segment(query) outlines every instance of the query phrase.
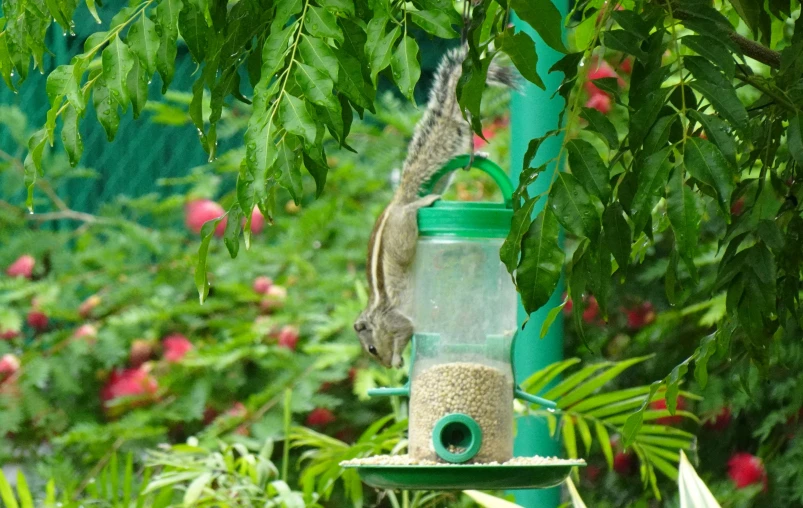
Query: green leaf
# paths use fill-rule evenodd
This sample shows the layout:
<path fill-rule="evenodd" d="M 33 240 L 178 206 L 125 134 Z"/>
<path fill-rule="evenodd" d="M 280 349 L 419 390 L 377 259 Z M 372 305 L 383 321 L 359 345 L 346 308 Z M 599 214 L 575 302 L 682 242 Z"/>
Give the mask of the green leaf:
<path fill-rule="evenodd" d="M 719 149 L 709 141 L 698 138 L 690 138 L 686 140 L 684 158 L 684 164 L 688 172 L 696 179 L 712 188 L 716 193 L 721 211 L 728 218 L 731 195 L 734 188 L 732 171 Z"/>
<path fill-rule="evenodd" d="M 565 255 L 558 242 L 559 229 L 557 220 L 551 209 L 545 209 L 532 222 L 522 239 L 521 248 L 521 260 L 516 271 L 516 282 L 520 292 L 523 306 L 528 314 L 537 310 L 547 303 L 555 290 L 560 278 Z"/>
<path fill-rule="evenodd" d="M 19 508 L 16 498 L 11 487 L 1 469 L 0 471 L 0 498 L 3 502 L 6 508 Z"/>
<path fill-rule="evenodd" d="M 286 25 L 291 18 L 301 12 L 303 4 L 302 0 L 285 0 L 280 2 L 275 2 L 276 8 L 274 19 L 275 26 L 280 27 Z"/>
<path fill-rule="evenodd" d="M 500 258 L 507 268 L 508 272 L 512 275 L 518 263 L 521 250 L 521 242 L 524 235 L 530 227 L 533 208 L 540 197 L 537 196 L 528 200 L 517 210 L 513 214 L 509 233 L 500 249 Z"/>
<path fill-rule="evenodd" d="M 312 35 L 321 38 L 331 38 L 340 43 L 344 42 L 344 37 L 335 17 L 332 13 L 320 7 L 313 6 L 309 6 L 306 18 L 304 24 L 305 29 Z"/>
<path fill-rule="evenodd" d="M 128 46 L 116 35 L 114 40 L 102 51 L 102 62 L 103 78 L 112 96 L 122 108 L 125 111 L 130 100 L 127 84 L 127 77 L 134 64 L 134 55 Z"/>
<path fill-rule="evenodd" d="M 672 153 L 671 149 L 668 147 L 645 158 L 641 157 L 637 158 L 634 165 L 638 176 L 636 191 L 632 202 L 630 215 L 633 219 L 634 225 L 634 231 L 637 235 L 643 230 L 659 197 L 663 193 L 671 166 L 669 158 Z"/>
<path fill-rule="evenodd" d="M 519 17 L 533 27 L 546 44 L 558 51 L 562 53 L 568 53 L 562 39 L 562 32 L 561 28 L 564 24 L 563 17 L 553 3 L 549 0 L 510 0 L 509 4 Z"/>
<path fill-rule="evenodd" d="M 666 379 L 667 388 L 665 398 L 668 411 L 673 415 L 677 412 L 677 399 L 679 390 L 679 386 L 688 371 L 688 366 L 693 357 L 692 356 L 675 366 Z"/>
<path fill-rule="evenodd" d="M 566 391 L 564 396 L 560 400 L 560 408 L 567 408 L 576 403 L 581 401 L 618 376 L 627 369 L 650 358 L 649 356 L 642 356 L 615 363 L 609 366 L 606 365 L 604 371 L 596 374 L 592 378 L 590 375 L 576 380 L 566 379 L 565 384 L 570 387 L 572 382 L 578 386 L 570 391 Z M 554 389 L 558 393 L 566 388 L 559 386 Z"/>
<path fill-rule="evenodd" d="M 205 489 L 213 479 L 213 476 L 211 472 L 202 473 L 190 483 L 185 492 L 183 498 L 184 506 L 195 506 L 196 503 Z"/>
<path fill-rule="evenodd" d="M 597 435 L 597 439 L 600 445 L 609 468 L 613 469 L 613 453 L 610 441 L 610 437 L 608 432 L 603 423 L 595 419 L 595 431 Z"/>
<path fill-rule="evenodd" d="M 392 52 L 393 45 L 396 41 L 401 33 L 401 29 L 397 26 L 387 34 L 381 37 L 374 47 L 371 53 L 370 67 L 371 69 L 371 80 L 376 86 L 378 74 L 391 64 Z"/>
<path fill-rule="evenodd" d="M 66 96 L 68 101 L 77 112 L 82 113 L 85 108 L 85 101 L 79 84 L 81 73 L 80 69 L 72 65 L 60 65 L 48 75 L 46 85 L 46 90 L 51 106 L 57 108 L 60 106 L 62 97 Z"/>
<path fill-rule="evenodd" d="M 573 422 L 573 417 L 570 415 L 564 414 L 561 419 L 562 423 L 562 436 L 565 450 L 568 458 L 572 459 L 577 458 L 577 446 L 575 430 Z"/>
<path fill-rule="evenodd" d="M 145 16 L 144 11 L 131 26 L 128 32 L 127 41 L 132 51 L 143 65 L 146 73 L 150 76 L 155 72 L 158 48 L 160 42 L 155 23 Z"/>
<path fill-rule="evenodd" d="M 522 31 L 515 34 L 512 28 L 506 30 L 496 38 L 495 43 L 500 50 L 506 53 L 523 77 L 537 86 L 545 90 L 545 86 L 537 71 L 537 66 L 538 58 L 535 48 L 535 44 L 527 33 Z"/>
<path fill-rule="evenodd" d="M 280 107 L 280 114 L 283 127 L 289 132 L 303 137 L 310 146 L 315 143 L 317 132 L 317 127 L 306 106 L 305 102 L 294 96 L 287 94 L 282 101 Z"/>
<path fill-rule="evenodd" d="M 659 118 L 648 132 L 643 144 L 643 153 L 654 153 L 659 151 L 666 146 L 672 128 L 677 118 L 677 115 L 667 115 Z"/>
<path fill-rule="evenodd" d="M 684 45 L 720 68 L 729 78 L 733 78 L 735 71 L 735 61 L 729 49 L 721 42 L 717 38 L 698 34 L 684 36 L 681 40 Z"/>
<path fill-rule="evenodd" d="M 674 171 L 669 181 L 667 196 L 667 214 L 674 233 L 678 251 L 691 273 L 695 273 L 694 264 L 699 236 L 700 217 L 697 208 L 693 192 L 684 183 L 682 173 L 682 167 L 678 166 Z"/>
<path fill-rule="evenodd" d="M 559 133 L 559 130 L 552 130 L 540 137 L 531 139 L 529 142 L 523 158 L 522 172 L 525 172 L 537 153 L 540 147 L 543 142 Z"/>
<path fill-rule="evenodd" d="M 600 219 L 597 209 L 592 202 L 590 197 L 574 176 L 566 173 L 559 173 L 557 179 L 554 183 L 549 196 L 549 205 L 560 223 L 568 231 L 575 235 L 588 238 L 595 241 L 600 230 Z"/>
<path fill-rule="evenodd" d="M 80 159 L 83 151 L 83 142 L 79 130 L 78 116 L 74 108 L 71 106 L 66 108 L 63 114 L 63 125 L 61 134 L 61 138 L 71 166 L 75 167 Z"/>
<path fill-rule="evenodd" d="M 282 186 L 288 190 L 293 198 L 296 204 L 299 204 L 302 193 L 302 179 L 300 169 L 300 162 L 301 160 L 298 139 L 292 136 L 287 136 L 284 141 L 278 148 L 278 156 L 276 162 L 276 166 L 281 172 L 280 182 Z"/>
<path fill-rule="evenodd" d="M 583 185 L 587 191 L 600 199 L 603 203 L 607 201 L 610 196 L 611 190 L 609 179 L 609 171 L 596 149 L 589 142 L 579 139 L 574 139 L 565 144 L 568 151 L 568 160 L 572 173 Z"/>
<path fill-rule="evenodd" d="M 295 25 L 290 25 L 281 30 L 271 32 L 264 44 L 262 50 L 262 55 L 261 78 L 267 84 L 281 67 L 285 59 L 287 49 L 291 38 L 295 32 Z"/>
<path fill-rule="evenodd" d="M 135 58 L 132 70 L 129 72 L 127 80 L 127 88 L 133 107 L 133 117 L 137 119 L 144 108 L 148 98 L 148 83 L 150 76 L 143 67 L 142 63 Z"/>
<path fill-rule="evenodd" d="M 328 173 L 328 168 L 324 163 L 317 161 L 306 153 L 304 153 L 303 158 L 305 167 L 313 178 L 316 184 L 316 199 L 322 195 L 325 185 Z M 324 161 L 325 157 L 323 157 Z"/>
<path fill-rule="evenodd" d="M 98 119 L 107 134 L 107 138 L 110 142 L 114 139 L 119 123 L 119 115 L 117 107 L 117 103 L 113 98 L 109 89 L 106 84 L 105 80 L 101 77 L 96 83 L 93 89 L 93 104 Z"/>
<path fill-rule="evenodd" d="M 789 151 L 797 164 L 803 165 L 803 131 L 801 128 L 801 115 L 798 113 L 790 118 L 787 133 L 787 139 Z"/>
<path fill-rule="evenodd" d="M 662 88 L 655 92 L 649 94 L 644 103 L 631 114 L 630 121 L 630 128 L 629 137 L 631 151 L 641 146 L 646 136 L 656 122 L 666 100 L 667 90 Z"/>
<path fill-rule="evenodd" d="M 189 50 L 192 57 L 196 63 L 200 63 L 206 60 L 207 46 L 213 34 L 208 25 L 203 12 L 189 1 L 183 4 L 183 8 L 179 13 L 178 24 L 181 35 Z"/>
<path fill-rule="evenodd" d="M 629 33 L 643 40 L 648 38 L 652 27 L 650 22 L 643 19 L 635 12 L 628 10 L 613 10 L 611 15 L 615 22 L 618 24 Z"/>
<path fill-rule="evenodd" d="M 756 0 L 730 0 L 731 4 L 753 33 L 757 37 L 759 36 L 760 18 L 762 11 L 764 7 L 764 3 Z"/>
<path fill-rule="evenodd" d="M 568 296 L 561 304 L 554 307 L 548 312 L 542 323 L 540 333 L 540 338 L 543 339 L 547 334 L 551 326 L 564 308 L 568 300 Z"/>
<path fill-rule="evenodd" d="M 551 383 L 560 373 L 573 366 L 581 362 L 579 358 L 570 358 L 552 364 L 541 370 L 535 372 L 521 384 L 522 389 L 530 393 L 536 394 L 540 393 L 542 389 Z"/>
<path fill-rule="evenodd" d="M 475 66 L 472 58 L 463 63 L 463 72 L 458 81 L 457 88 L 457 94 L 458 102 L 462 110 L 466 111 L 470 114 L 468 118 L 475 133 L 482 137 L 482 126 L 480 120 L 482 95 L 486 86 L 487 76 L 491 60 L 490 55 L 480 60 Z"/>
<path fill-rule="evenodd" d="M 626 271 L 630 258 L 632 241 L 632 231 L 624 216 L 624 212 L 621 204 L 617 201 L 608 206 L 604 212 L 602 217 L 603 229 L 605 233 L 604 237 L 610 250 L 619 266 L 624 271 Z"/>
<path fill-rule="evenodd" d="M 173 78 L 177 52 L 178 22 L 179 14 L 182 9 L 182 0 L 161 0 L 158 4 L 155 11 L 156 15 L 156 23 L 160 36 L 160 40 L 156 57 L 156 68 L 161 76 L 163 82 L 162 91 L 163 95 L 167 90 Z"/>
<path fill-rule="evenodd" d="M 412 20 L 420 27 L 427 32 L 440 38 L 447 39 L 455 38 L 459 35 L 452 27 L 452 19 L 445 11 L 410 11 L 409 14 Z"/>
<path fill-rule="evenodd" d="M 636 35 L 625 30 L 611 30 L 603 32 L 603 42 L 607 48 L 611 49 L 635 56 L 637 59 L 647 62 L 650 56 L 640 47 L 641 41 Z"/>
<path fill-rule="evenodd" d="M 627 417 L 622 430 L 624 445 L 626 447 L 632 444 L 644 419 L 645 411 L 657 390 L 661 385 L 663 381 L 656 381 L 651 384 L 649 394 L 645 397 L 641 406 L 638 410 Z"/>
<path fill-rule="evenodd" d="M 34 505 L 30 490 L 24 475 L 21 469 L 17 471 L 17 490 L 21 505 L 21 508 L 34 508 Z"/>
<path fill-rule="evenodd" d="M 708 375 L 707 364 L 710 358 L 716 353 L 717 345 L 716 334 L 712 334 L 702 339 L 700 346 L 696 350 L 694 354 L 695 362 L 695 368 L 694 373 L 695 379 L 702 389 L 706 387 L 708 379 Z"/>
<path fill-rule="evenodd" d="M 295 67 L 295 76 L 298 83 L 307 99 L 316 104 L 331 109 L 335 109 L 338 104 L 336 97 L 332 94 L 333 82 L 329 79 L 327 74 L 319 69 L 299 62 Z"/>
<path fill-rule="evenodd" d="M 200 303 L 203 304 L 209 292 L 209 285 L 207 275 L 207 260 L 209 247 L 216 228 L 218 224 L 224 217 L 211 220 L 205 223 L 201 229 L 201 234 L 202 240 L 199 247 L 194 279 L 199 296 Z"/>
<path fill-rule="evenodd" d="M 690 110 L 687 114 L 702 125 L 709 140 L 715 144 L 732 167 L 737 167 L 736 152 L 736 142 L 726 123 L 718 117 L 711 115 L 702 114 L 695 110 Z"/>
<path fill-rule="evenodd" d="M 26 208 L 33 213 L 33 194 L 34 186 L 38 176 L 42 174 L 41 162 L 44 149 L 48 138 L 47 133 L 44 128 L 32 134 L 28 141 L 28 153 L 24 160 L 24 183 L 27 188 Z"/>
<path fill-rule="evenodd" d="M 398 45 L 391 58 L 391 67 L 394 79 L 400 90 L 409 100 L 414 101 L 413 95 L 415 86 L 420 76 L 420 65 L 418 59 L 418 46 L 414 39 L 405 35 Z"/>
<path fill-rule="evenodd" d="M 328 74 L 329 78 L 333 81 L 337 81 L 338 71 L 337 59 L 331 47 L 320 39 L 307 37 L 303 37 L 298 48 L 299 53 L 304 62 L 309 65 Z"/>
<path fill-rule="evenodd" d="M 373 111 L 373 106 L 372 99 L 367 95 L 365 82 L 363 78 L 361 65 L 359 60 L 343 51 L 336 51 L 339 66 L 337 88 L 357 106 Z"/>
<path fill-rule="evenodd" d="M 223 240 L 226 247 L 232 259 L 237 257 L 239 250 L 239 234 L 241 230 L 241 224 L 243 217 L 243 213 L 239 203 L 235 202 L 228 211 L 226 226 L 224 231 Z"/>
<path fill-rule="evenodd" d="M 601 112 L 593 108 L 583 107 L 579 116 L 588 122 L 586 129 L 590 131 L 598 133 L 607 144 L 611 150 L 615 150 L 619 147 L 618 136 L 616 129 L 612 122 Z"/>
<path fill-rule="evenodd" d="M 710 63 L 702 57 L 687 56 L 683 59 L 685 67 L 693 74 L 695 79 L 690 83 L 692 87 L 703 95 L 721 115 L 738 129 L 745 132 L 748 126 L 748 115 L 745 107 L 737 96 L 731 81 L 724 76 Z"/>

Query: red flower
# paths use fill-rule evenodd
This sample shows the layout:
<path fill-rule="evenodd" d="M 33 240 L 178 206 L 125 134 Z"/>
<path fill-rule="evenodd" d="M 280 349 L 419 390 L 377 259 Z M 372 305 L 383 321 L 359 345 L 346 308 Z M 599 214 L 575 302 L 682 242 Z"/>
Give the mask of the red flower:
<path fill-rule="evenodd" d="M 587 92 L 592 96 L 599 94 L 608 95 L 598 88 L 593 82 L 593 80 L 605 78 L 617 78 L 618 84 L 621 88 L 625 85 L 625 83 L 611 66 L 604 60 L 599 60 L 595 62 L 592 61 L 591 65 L 592 67 L 588 74 L 588 80 L 584 85 Z"/>
<path fill-rule="evenodd" d="M 586 476 L 591 483 L 595 483 L 601 474 L 602 472 L 602 468 L 593 464 L 589 464 L 585 469 Z"/>
<path fill-rule="evenodd" d="M 566 302 L 563 308 L 564 315 L 570 315 L 572 312 L 573 306 L 573 302 L 571 299 L 567 299 L 567 295 L 568 294 L 564 293 L 563 298 Z"/>
<path fill-rule="evenodd" d="M 9 330 L 1 332 L 0 333 L 0 340 L 11 340 L 15 338 L 19 335 L 19 331 L 15 330 Z"/>
<path fill-rule="evenodd" d="M 584 106 L 588 108 L 595 109 L 604 114 L 608 114 L 611 109 L 611 98 L 606 95 L 605 93 L 601 91 L 592 95 L 588 100 Z"/>
<path fill-rule="evenodd" d="M 260 309 L 264 312 L 270 312 L 276 309 L 280 309 L 282 308 L 287 297 L 287 290 L 282 286 L 274 284 L 268 288 L 265 299 L 260 302 Z"/>
<path fill-rule="evenodd" d="M 632 59 L 630 58 L 625 58 L 621 63 L 619 67 L 619 70 L 628 75 L 632 73 Z"/>
<path fill-rule="evenodd" d="M 761 459 L 748 453 L 737 453 L 732 456 L 728 462 L 728 475 L 735 483 L 737 490 L 753 484 L 759 483 L 763 483 L 766 490 L 767 486 L 767 478 L 765 469 Z"/>
<path fill-rule="evenodd" d="M 718 412 L 704 422 L 704 426 L 709 429 L 719 431 L 725 430 L 729 426 L 731 419 L 731 412 L 729 406 L 723 406 Z"/>
<path fill-rule="evenodd" d="M 162 342 L 164 350 L 164 358 L 169 362 L 179 362 L 193 347 L 192 343 L 184 336 L 180 334 L 173 334 L 165 338 L 164 338 Z"/>
<path fill-rule="evenodd" d="M 23 277 L 30 280 L 35 264 L 35 259 L 29 255 L 22 255 L 9 266 L 6 271 L 6 274 L 11 277 Z"/>
<path fill-rule="evenodd" d="M 20 361 L 15 355 L 11 354 L 4 354 L 0 360 L 0 383 L 4 381 L 10 377 L 18 371 L 20 367 Z"/>
<path fill-rule="evenodd" d="M 88 337 L 92 338 L 96 337 L 98 332 L 95 326 L 88 324 L 81 325 L 74 333 L 73 337 L 77 339 L 79 338 Z"/>
<path fill-rule="evenodd" d="M 248 414 L 248 409 L 243 403 L 238 401 L 233 404 L 231 408 L 226 411 L 226 415 L 233 417 L 241 418 L 245 418 Z"/>
<path fill-rule="evenodd" d="M 122 370 L 114 370 L 101 391 L 101 397 L 105 404 L 117 398 L 138 396 L 144 399 L 135 405 L 146 404 L 152 400 L 158 389 L 158 384 L 155 378 L 148 373 L 144 366 Z"/>
<path fill-rule="evenodd" d="M 614 457 L 613 464 L 613 468 L 616 473 L 622 476 L 628 476 L 634 473 L 636 464 L 634 455 L 631 453 L 619 452 Z"/>
<path fill-rule="evenodd" d="M 269 290 L 273 283 L 272 279 L 268 277 L 263 276 L 259 276 L 254 280 L 253 284 L 253 288 L 256 293 L 263 294 L 267 294 Z"/>
<path fill-rule="evenodd" d="M 30 327 L 37 331 L 43 331 L 47 329 L 49 320 L 46 314 L 40 311 L 34 310 L 29 312 L 27 318 L 27 322 Z"/>
<path fill-rule="evenodd" d="M 670 425 L 682 423 L 683 419 L 681 415 L 676 414 L 673 416 L 667 416 L 656 419 L 656 423 L 662 425 Z M 651 409 L 658 411 L 667 409 L 667 404 L 665 399 L 651 401 L 650 405 Z M 682 396 L 678 395 L 677 399 L 676 412 L 685 409 L 686 405 L 685 400 Z"/>
<path fill-rule="evenodd" d="M 745 198 L 740 196 L 732 205 L 730 211 L 732 216 L 740 216 L 743 211 L 745 203 Z"/>
<path fill-rule="evenodd" d="M 587 299 L 588 304 L 582 314 L 582 317 L 585 322 L 590 324 L 596 322 L 599 312 L 599 307 L 598 303 L 595 298 L 592 296 Z"/>
<path fill-rule="evenodd" d="M 641 304 L 626 310 L 628 327 L 634 330 L 637 330 L 655 321 L 656 315 L 653 306 L 650 302 L 645 302 Z"/>
<path fill-rule="evenodd" d="M 322 408 L 316 408 L 308 414 L 306 421 L 306 425 L 312 427 L 317 427 L 324 426 L 336 421 L 336 417 L 330 410 Z"/>
<path fill-rule="evenodd" d="M 201 200 L 195 200 L 188 203 L 185 208 L 185 223 L 188 229 L 195 233 L 200 233 L 202 226 L 207 222 L 219 218 L 225 214 L 225 210 L 218 204 L 210 200 L 203 199 Z M 215 236 L 222 237 L 225 231 L 226 223 L 226 218 L 217 224 L 215 231 Z"/>
<path fill-rule="evenodd" d="M 299 334 L 297 329 L 293 326 L 287 325 L 282 328 L 279 332 L 277 338 L 277 342 L 279 347 L 283 347 L 291 350 L 295 350 L 297 343 L 299 339 Z"/>

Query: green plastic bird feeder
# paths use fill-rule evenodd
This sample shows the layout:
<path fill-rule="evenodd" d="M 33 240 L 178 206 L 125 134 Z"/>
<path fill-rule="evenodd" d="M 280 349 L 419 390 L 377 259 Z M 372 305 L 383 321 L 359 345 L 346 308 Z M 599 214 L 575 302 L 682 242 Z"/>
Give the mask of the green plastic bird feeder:
<path fill-rule="evenodd" d="M 512 354 L 517 331 L 517 293 L 505 266 L 500 262 L 499 251 L 511 226 L 513 188 L 507 174 L 489 159 L 464 155 L 449 161 L 422 191 L 425 196 L 441 177 L 458 168 L 471 166 L 490 175 L 500 188 L 504 199 L 502 203 L 437 202 L 418 211 L 419 238 L 412 270 L 413 280 L 406 311 L 412 318 L 415 327 L 408 384 L 398 388 L 381 388 L 369 391 L 372 396 L 409 396 L 408 463 L 372 461 L 344 463 L 345 467 L 357 467 L 365 483 L 379 488 L 424 489 L 524 489 L 553 487 L 563 481 L 574 465 L 584 465 L 583 461 L 513 459 L 514 423 L 514 397 L 551 410 L 555 403 L 524 392 L 516 385 Z"/>

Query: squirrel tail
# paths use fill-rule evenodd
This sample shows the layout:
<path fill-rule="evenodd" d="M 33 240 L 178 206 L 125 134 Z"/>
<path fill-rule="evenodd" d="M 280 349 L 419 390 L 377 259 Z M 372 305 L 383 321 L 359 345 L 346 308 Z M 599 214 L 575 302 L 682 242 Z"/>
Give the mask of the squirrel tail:
<path fill-rule="evenodd" d="M 467 52 L 466 46 L 448 51 L 437 70 L 425 113 L 416 126 L 403 167 L 397 195 L 405 202 L 410 202 L 416 199 L 420 189 L 444 164 L 456 156 L 465 153 L 469 150 L 472 133 L 469 124 L 463 117 L 456 96 L 456 85 L 462 73 L 462 65 Z M 517 89 L 518 77 L 512 67 L 491 62 L 487 75 L 487 84 Z M 437 182 L 441 193 L 447 187 L 449 178 L 443 178 L 447 183 Z"/>

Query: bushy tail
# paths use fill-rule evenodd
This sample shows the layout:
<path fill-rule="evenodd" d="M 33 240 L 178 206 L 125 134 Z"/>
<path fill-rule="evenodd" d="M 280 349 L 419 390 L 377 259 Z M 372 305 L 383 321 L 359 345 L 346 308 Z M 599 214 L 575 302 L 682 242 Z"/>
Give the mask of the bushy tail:
<path fill-rule="evenodd" d="M 465 58 L 467 49 L 462 47 L 449 51 L 442 60 L 437 71 L 424 115 L 416 126 L 403 167 L 399 188 L 397 195 L 405 202 L 413 201 L 417 196 L 420 189 L 446 162 L 458 155 L 465 153 L 469 150 L 472 132 L 469 125 L 463 117 L 458 104 L 456 94 L 456 86 L 462 72 L 462 63 Z M 492 62 L 488 69 L 487 84 L 517 89 L 517 75 L 512 67 L 500 65 Z M 441 185 L 441 192 L 446 186 Z"/>

